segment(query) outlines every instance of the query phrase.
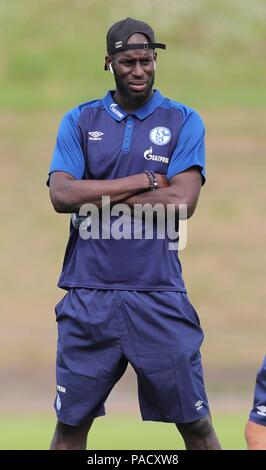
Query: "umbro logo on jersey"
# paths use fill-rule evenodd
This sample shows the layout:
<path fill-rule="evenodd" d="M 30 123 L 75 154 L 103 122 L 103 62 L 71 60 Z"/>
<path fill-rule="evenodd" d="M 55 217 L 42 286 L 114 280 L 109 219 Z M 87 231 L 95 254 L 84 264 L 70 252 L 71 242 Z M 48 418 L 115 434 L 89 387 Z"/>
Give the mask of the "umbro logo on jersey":
<path fill-rule="evenodd" d="M 102 135 L 103 137 L 104 133 L 99 131 L 91 131 L 93 132 L 88 132 L 89 138 L 89 140 L 99 141 L 102 140 Z"/>
<path fill-rule="evenodd" d="M 148 150 L 144 151 L 144 158 L 147 160 L 160 161 L 158 162 L 166 163 L 166 165 L 169 161 L 169 158 L 167 157 L 157 155 L 153 155 L 153 150 L 151 146 Z"/>
<path fill-rule="evenodd" d="M 201 400 L 200 400 L 196 402 L 195 405 L 195 406 L 198 412 L 201 408 L 202 410 L 203 405 L 203 401 Z"/>
<path fill-rule="evenodd" d="M 257 406 L 257 414 L 262 416 L 266 416 L 266 406 L 262 405 L 261 406 Z"/>

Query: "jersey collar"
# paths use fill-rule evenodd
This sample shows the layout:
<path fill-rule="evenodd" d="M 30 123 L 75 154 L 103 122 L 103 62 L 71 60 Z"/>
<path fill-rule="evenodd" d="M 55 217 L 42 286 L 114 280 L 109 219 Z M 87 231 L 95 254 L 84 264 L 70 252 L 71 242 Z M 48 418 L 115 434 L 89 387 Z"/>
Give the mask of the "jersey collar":
<path fill-rule="evenodd" d="M 150 100 L 132 114 L 139 118 L 141 120 L 143 120 L 155 111 L 161 104 L 165 99 L 157 89 L 154 94 Z M 109 91 L 103 99 L 103 104 L 105 109 L 112 118 L 118 121 L 122 121 L 122 120 L 129 115 L 121 108 L 119 106 L 113 99 L 111 90 Z"/>

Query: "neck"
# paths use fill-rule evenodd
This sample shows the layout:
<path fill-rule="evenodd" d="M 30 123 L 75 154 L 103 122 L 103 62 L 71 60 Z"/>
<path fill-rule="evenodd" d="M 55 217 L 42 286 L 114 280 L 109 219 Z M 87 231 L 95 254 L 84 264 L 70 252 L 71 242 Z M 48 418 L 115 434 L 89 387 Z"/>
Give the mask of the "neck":
<path fill-rule="evenodd" d="M 131 98 L 122 94 L 116 88 L 116 90 L 113 96 L 114 101 L 127 113 L 131 113 L 135 111 L 141 107 L 154 95 L 154 91 L 152 89 L 149 95 L 150 96 L 148 96 L 142 99 Z"/>

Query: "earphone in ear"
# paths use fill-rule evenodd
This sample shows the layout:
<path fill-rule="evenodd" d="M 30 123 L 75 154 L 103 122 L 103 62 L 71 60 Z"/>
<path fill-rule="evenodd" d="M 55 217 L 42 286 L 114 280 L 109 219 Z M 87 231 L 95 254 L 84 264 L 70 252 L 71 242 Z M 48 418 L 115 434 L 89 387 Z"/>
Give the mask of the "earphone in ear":
<path fill-rule="evenodd" d="M 154 71 L 156 68 L 156 61 L 154 61 Z"/>
<path fill-rule="evenodd" d="M 109 71 L 113 74 L 114 74 L 113 69 L 111 64 L 109 64 Z"/>

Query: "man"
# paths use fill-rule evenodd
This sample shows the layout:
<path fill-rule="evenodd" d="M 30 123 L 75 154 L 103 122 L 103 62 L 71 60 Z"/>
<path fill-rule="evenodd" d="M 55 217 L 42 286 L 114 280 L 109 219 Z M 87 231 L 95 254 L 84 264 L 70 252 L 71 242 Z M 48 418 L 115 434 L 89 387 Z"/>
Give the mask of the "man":
<path fill-rule="evenodd" d="M 87 434 L 95 417 L 105 414 L 104 403 L 114 385 L 123 376 L 129 361 L 137 374 L 140 406 L 142 419 L 175 423 L 184 440 L 187 449 L 220 449 L 219 444 L 212 426 L 204 385 L 199 348 L 204 338 L 198 316 L 188 299 L 176 250 L 169 249 L 169 237 L 135 237 L 104 236 L 106 222 L 101 224 L 100 237 L 81 237 L 74 218 L 76 229 L 72 223 L 59 286 L 69 291 L 56 307 L 59 332 L 57 359 L 57 395 L 55 404 L 58 420 L 51 449 L 85 449 Z M 205 182 L 204 143 L 204 127 L 201 119 L 195 111 L 164 97 L 153 88 L 157 55 L 154 49 L 166 46 L 155 42 L 153 30 L 144 22 L 128 18 L 113 25 L 107 35 L 107 54 L 104 68 L 114 74 L 116 89 L 101 99 L 83 104 L 66 114 L 60 126 L 54 155 L 49 173 L 50 195 L 55 211 L 65 213 L 77 212 L 87 202 L 103 213 L 106 209 L 102 196 L 109 197 L 111 206 L 118 202 L 130 208 L 148 203 L 153 208 L 159 203 L 164 210 L 171 205 L 177 215 L 180 204 L 187 204 L 187 217 L 191 216 L 195 210 L 201 186 Z M 111 215 L 112 229 L 119 223 L 119 209 L 115 215 Z"/>
<path fill-rule="evenodd" d="M 246 426 L 245 431 L 245 435 L 248 447 L 248 450 L 266 450 L 266 355 L 264 360 L 257 374 L 255 391 L 254 396 L 254 403 L 252 411 L 250 413 L 249 420 Z"/>

